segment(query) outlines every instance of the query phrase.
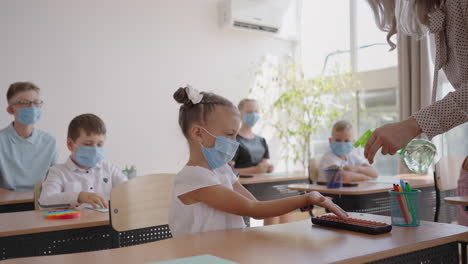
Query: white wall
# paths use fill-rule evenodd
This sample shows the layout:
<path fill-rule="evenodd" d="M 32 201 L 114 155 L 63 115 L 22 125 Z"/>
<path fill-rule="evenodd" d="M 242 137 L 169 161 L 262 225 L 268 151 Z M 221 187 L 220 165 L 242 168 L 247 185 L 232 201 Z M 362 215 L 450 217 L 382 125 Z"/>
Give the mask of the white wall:
<path fill-rule="evenodd" d="M 254 33 L 221 29 L 217 23 L 217 0 L 79 0 L 1 0 L 0 8 L 0 109 L 6 108 L 6 90 L 11 82 L 27 80 L 32 81 L 42 88 L 45 104 L 43 117 L 38 126 L 56 137 L 62 161 L 69 156 L 65 146 L 66 131 L 69 121 L 78 114 L 92 112 L 103 118 L 108 128 L 106 148 L 107 157 L 117 165 L 136 164 L 140 174 L 159 172 L 175 172 L 181 168 L 188 157 L 185 141 L 177 124 L 178 106 L 172 98 L 173 91 L 189 82 L 199 89 L 214 91 L 230 99 L 236 103 L 245 96 L 253 82 L 253 66 L 265 53 L 281 56 L 292 53 L 292 44 L 287 41 Z M 0 127 L 6 127 L 11 119 L 3 109 L 0 114 Z"/>

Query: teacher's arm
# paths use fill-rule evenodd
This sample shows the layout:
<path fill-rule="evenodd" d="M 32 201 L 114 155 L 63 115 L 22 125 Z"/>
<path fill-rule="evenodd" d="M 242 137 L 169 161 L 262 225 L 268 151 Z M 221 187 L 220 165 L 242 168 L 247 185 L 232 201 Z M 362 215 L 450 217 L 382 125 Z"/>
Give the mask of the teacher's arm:
<path fill-rule="evenodd" d="M 414 117 L 424 133 L 431 139 L 437 135 L 442 134 L 463 123 L 468 122 L 468 83 L 464 83 L 456 91 L 448 93 L 444 98 L 427 107 L 422 109 L 414 114 Z"/>
<path fill-rule="evenodd" d="M 457 90 L 448 94 L 442 99 L 422 109 L 409 118 L 399 122 L 385 125 L 376 129 L 366 145 L 364 154 L 371 164 L 373 163 L 375 155 L 380 148 L 383 155 L 389 154 L 392 155 L 405 146 L 414 138 L 423 132 L 431 139 L 435 136 L 446 132 L 455 127 L 468 121 L 468 84 L 463 84 Z"/>

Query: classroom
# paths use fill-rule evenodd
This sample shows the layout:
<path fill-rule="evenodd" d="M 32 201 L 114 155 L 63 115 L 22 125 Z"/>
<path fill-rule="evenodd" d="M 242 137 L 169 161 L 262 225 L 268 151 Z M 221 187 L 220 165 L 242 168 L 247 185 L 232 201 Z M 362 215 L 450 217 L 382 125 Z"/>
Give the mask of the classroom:
<path fill-rule="evenodd" d="M 146 264 L 213 263 L 468 263 L 468 2 L 464 0 L 85 0 L 1 0 L 0 11 L 0 263 L 125 263 Z"/>

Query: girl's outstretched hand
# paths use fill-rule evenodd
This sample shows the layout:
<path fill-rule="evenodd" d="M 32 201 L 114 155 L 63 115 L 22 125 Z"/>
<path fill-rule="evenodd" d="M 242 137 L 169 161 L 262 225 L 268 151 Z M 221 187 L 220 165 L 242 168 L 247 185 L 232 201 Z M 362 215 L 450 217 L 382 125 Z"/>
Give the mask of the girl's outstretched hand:
<path fill-rule="evenodd" d="M 318 192 L 314 191 L 309 193 L 308 194 L 309 199 L 311 203 L 311 204 L 319 206 L 329 210 L 330 211 L 339 217 L 343 219 L 347 219 L 349 217 L 347 213 L 340 207 L 331 201 L 331 199 L 325 197 Z"/>

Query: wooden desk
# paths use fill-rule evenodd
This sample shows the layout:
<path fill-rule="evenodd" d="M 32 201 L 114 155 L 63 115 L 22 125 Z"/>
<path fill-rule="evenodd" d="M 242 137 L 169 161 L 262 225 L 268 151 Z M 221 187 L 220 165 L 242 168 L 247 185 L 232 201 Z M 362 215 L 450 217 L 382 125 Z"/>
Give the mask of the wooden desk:
<path fill-rule="evenodd" d="M 329 189 L 326 185 L 308 184 L 292 184 L 287 187 L 292 190 L 303 191 L 317 191 L 323 194 L 351 195 L 359 195 L 379 193 L 386 192 L 393 189 L 392 184 L 388 183 L 359 182 L 359 185 L 354 187 L 345 187 L 338 189 Z M 400 177 L 402 179 L 407 180 L 413 189 L 416 189 L 434 186 L 434 181 L 432 177 L 426 176 L 417 176 L 405 174 Z"/>
<path fill-rule="evenodd" d="M 458 241 L 468 241 L 468 228 L 463 226 L 428 222 L 422 221 L 420 227 L 394 227 L 391 233 L 376 236 L 315 226 L 308 220 L 297 222 L 270 226 L 233 230 L 202 233 L 135 246 L 123 248 L 84 253 L 6 260 L 5 264 L 15 263 L 56 264 L 75 264 L 88 263 L 113 264 L 126 263 L 139 264 L 205 254 L 209 254 L 240 263 L 343 263 L 354 264 L 380 260 L 386 263 L 401 263 L 403 259 L 413 264 L 416 260 L 437 263 L 442 259 L 448 263 L 451 256 L 458 258 Z M 380 216 L 361 215 L 358 217 L 390 223 L 390 217 Z M 358 214 L 352 214 L 355 218 Z"/>
<path fill-rule="evenodd" d="M 255 196 L 257 200 L 264 201 L 283 198 L 292 196 L 300 194 L 299 192 L 290 190 L 288 188 L 288 184 L 292 184 L 297 183 L 302 184 L 308 182 L 308 177 L 305 172 L 295 171 L 297 172 L 277 172 L 269 174 L 257 174 L 250 178 L 245 178 L 239 177 L 239 182 L 251 193 Z M 249 226 L 250 222 L 249 218 L 245 217 L 244 216 L 244 220 L 247 226 Z"/>
<path fill-rule="evenodd" d="M 82 209 L 80 219 L 58 220 L 50 220 L 44 219 L 42 215 L 45 211 L 32 211 L 0 214 L 0 260 L 21 257 L 60 254 L 115 248 L 125 245 L 132 245 L 146 243 L 159 240 L 167 237 L 168 226 L 163 226 L 153 227 L 123 232 L 116 232 L 109 224 L 109 214 L 86 209 Z"/>
<path fill-rule="evenodd" d="M 436 198 L 434 186 L 434 182 L 432 176 L 424 176 L 412 174 L 403 174 L 398 177 L 390 177 L 381 182 L 360 182 L 358 186 L 354 187 L 345 187 L 338 189 L 328 189 L 325 185 L 309 184 L 295 184 L 287 186 L 292 190 L 303 191 L 317 191 L 325 195 L 332 197 L 334 202 L 340 206 L 345 210 L 351 212 L 369 213 L 390 216 L 390 198 L 387 192 L 393 188 L 391 181 L 399 181 L 400 178 L 408 181 L 413 189 L 419 189 L 422 191 L 420 199 L 421 205 L 420 216 L 422 220 L 433 221 L 436 204 Z M 441 211 L 439 221 L 449 223 L 456 218 L 456 211 L 454 207 L 445 205 L 441 205 L 440 209 Z M 441 199 L 448 196 L 454 196 L 454 190 L 441 192 Z"/>
<path fill-rule="evenodd" d="M 24 191 L 20 192 L 1 189 L 0 192 L 0 213 L 11 212 L 25 211 L 34 210 L 34 191 Z"/>
<path fill-rule="evenodd" d="M 40 211 L 36 210 L 32 211 L 0 214 L 0 238 L 5 237 L 19 235 L 31 234 L 55 231 L 61 231 L 70 229 L 74 229 L 109 225 L 109 216 L 107 213 L 103 213 L 86 209 L 81 211 L 80 219 L 58 220 L 48 220 L 43 217 L 43 213 L 49 210 Z"/>
<path fill-rule="evenodd" d="M 455 197 L 447 197 L 443 200 L 447 203 L 450 204 L 458 205 L 461 205 L 465 207 L 465 211 L 468 211 L 468 196 L 457 196 Z"/>
<path fill-rule="evenodd" d="M 446 197 L 444 200 L 445 202 L 450 204 L 459 205 L 468 206 L 468 196 L 458 196 L 454 197 Z"/>
<path fill-rule="evenodd" d="M 299 171 L 295 172 L 283 172 L 267 174 L 256 174 L 252 176 L 254 177 L 248 178 L 243 178 L 241 175 L 239 178 L 239 182 L 244 185 L 249 184 L 269 183 L 276 182 L 286 182 L 299 180 L 303 181 L 308 179 L 308 177 L 305 172 L 302 172 Z"/>

